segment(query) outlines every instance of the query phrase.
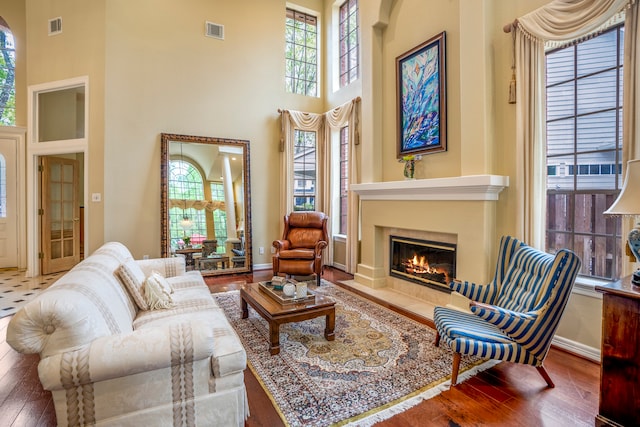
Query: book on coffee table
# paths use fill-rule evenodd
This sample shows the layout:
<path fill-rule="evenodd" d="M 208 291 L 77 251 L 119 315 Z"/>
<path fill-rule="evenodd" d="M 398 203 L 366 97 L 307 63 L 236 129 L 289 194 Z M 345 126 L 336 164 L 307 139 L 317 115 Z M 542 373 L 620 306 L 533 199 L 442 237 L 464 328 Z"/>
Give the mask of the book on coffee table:
<path fill-rule="evenodd" d="M 281 287 L 277 287 L 270 281 L 259 281 L 259 288 L 268 295 L 275 300 L 281 304 L 293 304 L 311 301 L 315 301 L 315 293 L 307 288 L 307 295 L 303 297 L 297 297 L 295 294 L 291 296 L 284 295 L 283 291 Z"/>

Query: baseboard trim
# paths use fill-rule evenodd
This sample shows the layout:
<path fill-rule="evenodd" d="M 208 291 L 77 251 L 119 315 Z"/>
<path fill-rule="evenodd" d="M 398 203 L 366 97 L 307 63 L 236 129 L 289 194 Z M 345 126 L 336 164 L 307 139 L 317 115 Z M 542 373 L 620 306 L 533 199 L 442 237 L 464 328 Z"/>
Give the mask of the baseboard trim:
<path fill-rule="evenodd" d="M 600 363 L 601 361 L 601 351 L 600 349 L 585 345 L 575 341 L 570 340 L 566 338 L 558 336 L 555 336 L 552 341 L 553 346 L 573 354 L 587 359 L 595 362 Z"/>
<path fill-rule="evenodd" d="M 253 266 L 253 270 L 256 271 L 267 270 L 272 269 L 272 264 L 270 263 L 266 264 L 254 264 Z"/>

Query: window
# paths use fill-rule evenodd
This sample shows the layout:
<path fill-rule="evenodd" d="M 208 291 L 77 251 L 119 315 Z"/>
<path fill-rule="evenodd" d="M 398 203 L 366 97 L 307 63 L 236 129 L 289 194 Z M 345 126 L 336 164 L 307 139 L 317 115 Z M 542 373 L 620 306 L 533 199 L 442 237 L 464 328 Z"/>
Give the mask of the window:
<path fill-rule="evenodd" d="M 293 163 L 294 167 L 294 201 L 293 205 L 295 211 L 315 211 L 316 187 L 316 132 L 308 131 L 295 130 L 294 155 Z"/>
<path fill-rule="evenodd" d="M 9 126 L 15 126 L 15 55 L 14 38 L 5 21 L 0 16 L 0 125 Z"/>
<path fill-rule="evenodd" d="M 168 193 L 168 197 L 170 201 L 169 218 L 169 222 L 171 241 L 171 250 L 177 249 L 182 240 L 179 236 L 192 237 L 195 233 L 206 237 L 206 219 L 204 210 L 197 210 L 193 208 L 188 208 L 188 201 L 195 200 L 204 200 L 204 189 L 202 176 L 198 170 L 190 163 L 184 160 L 171 160 L 169 167 Z M 173 200 L 178 204 L 182 202 L 180 207 L 174 205 Z"/>
<path fill-rule="evenodd" d="M 623 96 L 622 79 L 624 26 L 619 26 L 586 41 L 547 53 L 547 211 L 546 250 L 552 253 L 558 248 L 567 247 L 576 252 L 583 260 L 580 274 L 594 278 L 610 280 L 618 278 L 621 270 L 621 222 L 619 218 L 609 218 L 601 215 L 615 200 L 621 187 L 622 103 Z"/>
<path fill-rule="evenodd" d="M 348 201 L 349 179 L 348 175 L 349 163 L 348 154 L 349 132 L 349 127 L 346 126 L 340 129 L 340 154 L 339 158 L 340 164 L 340 206 L 339 215 L 340 219 L 339 228 L 339 234 L 346 235 L 347 233 L 347 221 Z"/>
<path fill-rule="evenodd" d="M 343 87 L 356 80 L 359 76 L 359 23 L 358 0 L 348 0 L 340 6 L 339 15 L 339 61 L 340 87 Z"/>
<path fill-rule="evenodd" d="M 226 211 L 219 209 L 213 210 L 213 221 L 216 239 L 218 240 L 217 252 L 224 253 L 225 251 L 225 243 L 227 239 L 226 218 Z M 211 198 L 215 201 L 225 201 L 223 183 L 219 182 L 211 182 Z"/>
<path fill-rule="evenodd" d="M 286 11 L 286 51 L 285 55 L 286 63 L 286 92 L 311 96 L 317 96 L 318 92 L 318 83 L 317 78 L 318 74 L 317 19 L 315 16 L 287 8 Z"/>

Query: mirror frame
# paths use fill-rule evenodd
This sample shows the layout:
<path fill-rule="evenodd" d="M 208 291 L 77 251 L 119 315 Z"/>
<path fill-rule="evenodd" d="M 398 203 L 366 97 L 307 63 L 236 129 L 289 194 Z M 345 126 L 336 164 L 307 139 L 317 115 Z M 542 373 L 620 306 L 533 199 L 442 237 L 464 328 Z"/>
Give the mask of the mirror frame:
<path fill-rule="evenodd" d="M 251 221 L 250 163 L 249 141 L 245 140 L 175 134 L 161 133 L 161 249 L 161 257 L 167 257 L 171 256 L 169 229 L 169 215 L 168 180 L 170 155 L 169 142 L 236 146 L 243 147 L 243 154 L 244 208 L 244 228 L 245 264 L 244 268 L 201 271 L 202 276 L 210 276 L 240 274 L 252 273 L 252 238 Z"/>

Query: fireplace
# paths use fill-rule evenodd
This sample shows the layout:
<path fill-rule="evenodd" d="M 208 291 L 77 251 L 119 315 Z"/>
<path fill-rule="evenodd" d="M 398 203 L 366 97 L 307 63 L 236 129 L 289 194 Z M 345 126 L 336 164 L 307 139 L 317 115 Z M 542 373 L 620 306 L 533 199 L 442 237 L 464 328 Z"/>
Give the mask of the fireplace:
<path fill-rule="evenodd" d="M 448 284 L 455 278 L 456 260 L 456 245 L 454 244 L 390 235 L 390 275 L 396 277 L 446 292 L 450 292 Z"/>

